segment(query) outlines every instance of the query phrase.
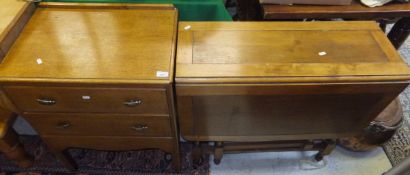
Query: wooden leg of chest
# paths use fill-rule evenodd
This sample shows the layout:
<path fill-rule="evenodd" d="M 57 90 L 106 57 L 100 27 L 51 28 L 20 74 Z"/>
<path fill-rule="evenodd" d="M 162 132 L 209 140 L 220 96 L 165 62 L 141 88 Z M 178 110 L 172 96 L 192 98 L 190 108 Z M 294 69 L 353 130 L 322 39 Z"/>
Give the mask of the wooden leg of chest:
<path fill-rule="evenodd" d="M 180 172 L 181 170 L 181 162 L 179 154 L 179 152 L 176 152 L 172 153 L 172 160 L 173 158 L 172 162 L 172 166 L 176 172 Z"/>
<path fill-rule="evenodd" d="M 75 171 L 77 168 L 77 166 L 75 162 L 69 154 L 67 149 L 63 148 L 64 149 L 59 149 L 51 148 L 54 155 L 57 160 L 67 169 L 71 171 Z"/>
<path fill-rule="evenodd" d="M 20 167 L 24 168 L 28 168 L 32 166 L 33 162 L 33 158 L 27 154 L 21 145 L 18 140 L 17 134 L 12 130 L 9 130 L 0 140 L 0 152 L 2 152 L 8 159 L 16 162 Z"/>
<path fill-rule="evenodd" d="M 32 166 L 33 162 L 33 158 L 27 154 L 19 142 L 18 139 L 17 133 L 12 129 L 12 125 L 14 122 L 15 116 L 11 113 L 6 111 L 0 110 L 0 152 L 2 152 L 8 159 L 16 162 L 20 167 L 24 168 L 28 168 Z"/>
<path fill-rule="evenodd" d="M 172 165 L 174 169 L 176 172 L 180 172 L 181 170 L 181 157 L 180 153 L 179 146 L 179 143 L 176 143 L 178 146 L 176 146 L 174 147 L 174 151 L 170 154 L 172 154 Z"/>
<path fill-rule="evenodd" d="M 322 144 L 320 150 L 319 148 L 319 152 L 315 155 L 315 159 L 318 161 L 319 161 L 323 160 L 324 156 L 328 155 L 333 151 L 336 146 L 335 142 L 336 141 L 328 139 L 330 140 L 325 140 Z"/>
<path fill-rule="evenodd" d="M 214 154 L 214 163 L 218 165 L 218 163 L 219 165 L 223 156 L 224 152 L 223 142 L 217 142 L 215 143 Z"/>

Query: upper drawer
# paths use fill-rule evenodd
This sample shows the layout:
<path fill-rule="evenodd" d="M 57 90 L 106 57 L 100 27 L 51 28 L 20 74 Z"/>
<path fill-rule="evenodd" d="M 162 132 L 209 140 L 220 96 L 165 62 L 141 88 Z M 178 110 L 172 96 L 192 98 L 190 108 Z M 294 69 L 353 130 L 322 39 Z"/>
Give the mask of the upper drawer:
<path fill-rule="evenodd" d="M 168 107 L 165 89 L 144 89 L 114 88 L 78 88 L 56 87 L 39 87 L 17 86 L 5 86 L 4 90 L 19 109 L 25 112 L 85 112 L 108 113 L 124 113 L 147 114 L 168 114 Z"/>

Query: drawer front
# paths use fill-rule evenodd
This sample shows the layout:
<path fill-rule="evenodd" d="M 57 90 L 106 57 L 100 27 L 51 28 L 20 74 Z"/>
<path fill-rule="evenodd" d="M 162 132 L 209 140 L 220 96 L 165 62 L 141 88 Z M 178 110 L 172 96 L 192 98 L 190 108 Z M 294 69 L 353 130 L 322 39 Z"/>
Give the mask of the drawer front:
<path fill-rule="evenodd" d="M 51 147 L 58 150 L 63 150 L 67 148 L 81 148 L 103 150 L 129 150 L 150 149 L 154 148 L 159 149 L 169 153 L 176 153 L 177 148 L 176 139 L 174 138 L 168 138 L 146 137 L 106 137 L 84 136 L 45 136 L 41 138 Z M 177 153 L 173 155 L 178 155 Z"/>
<path fill-rule="evenodd" d="M 87 114 L 28 114 L 24 116 L 34 128 L 42 135 L 63 135 L 86 136 L 140 136 L 163 137 L 172 137 L 172 131 L 170 121 L 168 116 L 145 116 L 125 115 Z"/>
<path fill-rule="evenodd" d="M 14 86 L 5 86 L 4 90 L 19 109 L 25 112 L 91 112 L 111 113 L 150 114 L 168 114 L 168 107 L 165 89 L 144 89 L 116 88 L 76 88 L 54 87 L 36 87 Z"/>

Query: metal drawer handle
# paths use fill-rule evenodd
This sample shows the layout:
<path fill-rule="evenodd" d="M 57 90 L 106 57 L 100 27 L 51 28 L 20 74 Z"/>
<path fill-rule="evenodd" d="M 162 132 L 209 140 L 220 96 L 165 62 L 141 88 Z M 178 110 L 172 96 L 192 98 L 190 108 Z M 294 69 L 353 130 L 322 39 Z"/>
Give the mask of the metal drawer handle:
<path fill-rule="evenodd" d="M 36 100 L 39 104 L 44 105 L 52 105 L 56 104 L 56 101 L 53 99 L 38 99 Z"/>
<path fill-rule="evenodd" d="M 142 100 L 138 100 L 140 99 L 136 100 L 129 100 L 123 103 L 125 105 L 129 107 L 132 107 L 142 104 Z"/>
<path fill-rule="evenodd" d="M 71 127 L 71 123 L 70 123 L 66 121 L 63 121 L 65 122 L 58 123 L 56 127 L 58 129 L 66 129 Z"/>
<path fill-rule="evenodd" d="M 143 124 L 138 124 L 131 127 L 131 129 L 135 130 L 133 131 L 141 132 L 147 130 L 149 127 L 147 125 Z"/>

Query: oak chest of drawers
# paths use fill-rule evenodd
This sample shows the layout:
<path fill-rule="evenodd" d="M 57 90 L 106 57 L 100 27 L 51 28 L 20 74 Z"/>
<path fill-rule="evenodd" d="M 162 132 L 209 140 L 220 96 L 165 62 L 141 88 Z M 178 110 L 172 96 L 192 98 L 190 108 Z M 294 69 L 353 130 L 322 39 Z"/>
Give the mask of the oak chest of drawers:
<path fill-rule="evenodd" d="M 410 74 L 409 68 L 403 61 L 376 24 L 372 22 L 361 22 L 267 23 L 263 22 L 255 23 L 181 22 L 179 26 L 176 73 L 176 89 L 179 123 L 182 137 L 193 142 L 211 141 L 216 142 L 215 156 L 217 164 L 222 156 L 224 144 L 235 142 L 256 142 L 314 140 L 330 140 L 342 137 L 352 136 L 359 133 L 409 84 Z M 257 150 L 267 147 L 252 148 L 248 144 L 242 147 Z M 324 155 L 319 155 L 319 160 Z"/>
<path fill-rule="evenodd" d="M 177 12 L 172 6 L 166 5 L 100 4 L 41 3 L 37 6 L 29 4 L 16 19 L 15 25 L 11 27 L 2 44 L 10 41 L 14 41 L 0 65 L 0 77 L 2 106 L 23 116 L 34 127 L 60 160 L 68 167 L 75 167 L 66 150 L 70 148 L 86 148 L 104 150 L 131 150 L 156 148 L 172 154 L 173 165 L 176 169 L 180 168 L 179 144 L 174 111 L 173 78 Z"/>

